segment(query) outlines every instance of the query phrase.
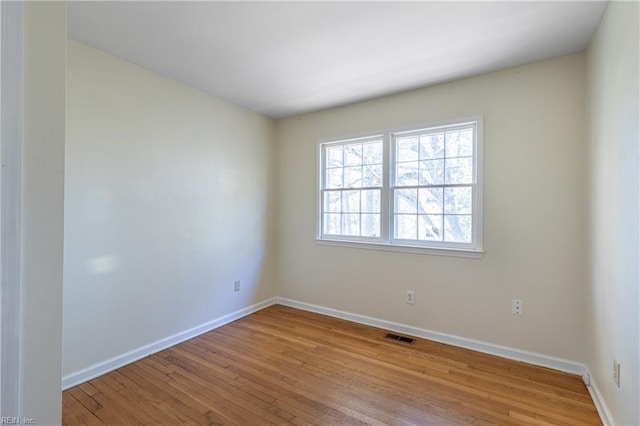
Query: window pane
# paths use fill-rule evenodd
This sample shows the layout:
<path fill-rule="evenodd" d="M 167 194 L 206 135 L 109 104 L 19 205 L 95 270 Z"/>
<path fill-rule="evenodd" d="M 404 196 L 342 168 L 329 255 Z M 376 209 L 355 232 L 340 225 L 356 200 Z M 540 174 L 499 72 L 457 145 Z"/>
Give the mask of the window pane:
<path fill-rule="evenodd" d="M 326 167 L 339 167 L 343 165 L 343 146 L 331 146 L 326 148 L 326 163 L 327 163 Z"/>
<path fill-rule="evenodd" d="M 344 167 L 344 187 L 347 188 L 362 187 L 362 166 L 358 166 L 354 167 Z"/>
<path fill-rule="evenodd" d="M 444 133 L 438 133 L 436 134 L 429 134 L 420 136 L 420 159 L 424 160 L 429 159 L 444 158 Z"/>
<path fill-rule="evenodd" d="M 418 149 L 419 145 L 417 136 L 411 136 L 413 137 L 398 138 L 396 145 L 396 161 L 398 162 L 417 161 L 419 157 L 418 153 Z"/>
<path fill-rule="evenodd" d="M 338 191 L 326 191 L 324 194 L 324 212 L 341 212 L 341 193 Z"/>
<path fill-rule="evenodd" d="M 472 243 L 472 215 L 445 215 L 445 241 L 453 242 Z"/>
<path fill-rule="evenodd" d="M 323 229 L 324 234 L 336 235 L 340 235 L 341 231 L 341 214 L 324 214 L 324 231 Z"/>
<path fill-rule="evenodd" d="M 368 237 L 380 237 L 380 214 L 361 214 L 361 236 Z"/>
<path fill-rule="evenodd" d="M 352 144 L 344 145 L 344 150 L 345 166 L 354 165 L 362 165 L 362 144 L 358 143 L 356 144 Z"/>
<path fill-rule="evenodd" d="M 410 162 L 408 163 L 398 163 L 396 170 L 396 186 L 413 186 L 418 184 L 418 162 Z"/>
<path fill-rule="evenodd" d="M 363 162 L 366 164 L 382 164 L 382 142 L 374 142 L 372 143 L 367 143 L 363 144 Z"/>
<path fill-rule="evenodd" d="M 420 188 L 418 196 L 419 201 L 418 208 L 418 212 L 422 214 L 443 214 L 443 188 Z"/>
<path fill-rule="evenodd" d="M 361 186 L 368 187 L 373 187 L 382 186 L 382 165 L 372 165 L 366 164 L 363 168 L 363 185 Z"/>
<path fill-rule="evenodd" d="M 419 184 L 422 185 L 439 185 L 443 184 L 444 176 L 444 160 L 429 160 L 425 161 L 421 161 L 419 164 L 420 169 Z"/>
<path fill-rule="evenodd" d="M 466 158 L 446 159 L 445 184 L 471 184 L 473 175 L 472 170 L 472 160 L 471 156 Z"/>
<path fill-rule="evenodd" d="M 443 215 L 419 215 L 418 222 L 418 240 L 437 241 L 442 241 L 443 235 L 442 229 L 443 223 Z"/>
<path fill-rule="evenodd" d="M 413 240 L 417 239 L 417 215 L 395 215 L 395 239 L 409 239 Z"/>
<path fill-rule="evenodd" d="M 416 214 L 417 212 L 417 189 L 399 189 L 394 191 L 395 197 L 394 203 L 395 209 L 395 213 Z"/>
<path fill-rule="evenodd" d="M 445 213 L 456 214 L 472 214 L 472 187 L 457 187 L 455 188 L 445 188 L 444 192 L 445 200 Z"/>
<path fill-rule="evenodd" d="M 362 197 L 361 212 L 366 213 L 380 213 L 380 190 L 366 190 L 362 192 Z"/>
<path fill-rule="evenodd" d="M 342 183 L 343 172 L 343 168 L 334 168 L 332 169 L 327 169 L 326 176 L 326 188 L 330 189 L 335 188 L 342 188 L 343 182 Z"/>
<path fill-rule="evenodd" d="M 353 236 L 360 236 L 360 214 L 342 214 L 342 235 Z"/>
<path fill-rule="evenodd" d="M 342 212 L 348 212 L 359 213 L 360 209 L 360 191 L 342 191 Z"/>
<path fill-rule="evenodd" d="M 446 157 L 456 157 L 473 156 L 473 132 L 471 128 L 462 130 L 450 132 L 446 132 Z"/>

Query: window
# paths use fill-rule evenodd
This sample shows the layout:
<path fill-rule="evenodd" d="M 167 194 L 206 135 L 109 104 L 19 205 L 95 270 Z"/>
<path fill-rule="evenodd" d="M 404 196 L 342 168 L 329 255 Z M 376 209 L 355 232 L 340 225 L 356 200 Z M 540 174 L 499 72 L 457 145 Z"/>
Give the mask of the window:
<path fill-rule="evenodd" d="M 381 205 L 383 174 L 383 141 L 380 137 L 362 140 L 336 143 L 325 146 L 324 151 L 324 181 L 322 209 L 323 215 L 323 236 L 337 237 L 351 239 L 366 239 L 379 240 L 381 236 Z"/>
<path fill-rule="evenodd" d="M 319 142 L 320 168 L 318 242 L 388 249 L 471 255 L 482 252 L 481 225 L 482 118 L 474 118 L 450 123 L 390 131 L 359 138 L 324 141 Z"/>

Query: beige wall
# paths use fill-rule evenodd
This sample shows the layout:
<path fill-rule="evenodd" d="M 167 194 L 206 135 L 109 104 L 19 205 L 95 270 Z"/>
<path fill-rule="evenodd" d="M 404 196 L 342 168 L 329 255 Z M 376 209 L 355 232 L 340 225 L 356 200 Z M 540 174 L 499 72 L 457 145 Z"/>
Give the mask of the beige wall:
<path fill-rule="evenodd" d="M 613 415 L 616 424 L 635 425 L 640 424 L 640 373 L 639 258 L 639 150 L 640 133 L 639 128 L 639 20 L 640 10 L 638 2 L 611 2 L 589 48 L 587 58 L 589 105 L 587 115 L 589 146 L 587 163 L 589 172 L 587 209 L 588 215 L 586 234 L 590 236 L 588 244 L 587 267 L 588 356 L 587 361 L 596 383 Z M 612 364 L 615 357 L 621 364 L 620 388 L 614 384 L 612 377 Z"/>
<path fill-rule="evenodd" d="M 79 43 L 68 40 L 67 134 L 65 188 L 64 303 L 63 371 L 65 376 L 275 296 L 272 277 L 273 259 L 272 158 L 274 150 L 274 121 Z M 241 292 L 233 292 L 234 281 L 241 280 Z"/>
<path fill-rule="evenodd" d="M 343 107 L 281 120 L 277 126 L 278 154 L 278 270 L 278 296 L 455 335 L 584 362 L 583 166 L 584 134 L 584 54 L 568 56 Z M 484 115 L 484 244 L 486 252 L 483 259 L 474 259 L 323 246 L 315 245 L 317 140 L 475 115 Z M 511 300 L 515 298 L 524 299 L 524 316 L 512 316 Z M 404 289 L 416 290 L 416 303 L 412 306 L 404 303 Z"/>
<path fill-rule="evenodd" d="M 21 349 L 21 384 L 20 395 L 21 415 L 34 419 L 39 424 L 53 425 L 61 423 L 61 368 L 63 232 L 63 181 L 64 173 L 66 6 L 64 2 L 24 2 L 24 8 L 23 105 L 24 123 L 23 146 L 22 286 Z"/>

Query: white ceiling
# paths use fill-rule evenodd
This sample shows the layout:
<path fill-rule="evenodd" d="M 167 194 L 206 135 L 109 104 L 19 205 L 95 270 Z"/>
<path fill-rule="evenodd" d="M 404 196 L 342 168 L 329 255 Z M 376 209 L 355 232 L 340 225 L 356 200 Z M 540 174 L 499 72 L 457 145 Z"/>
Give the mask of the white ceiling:
<path fill-rule="evenodd" d="M 70 2 L 68 6 L 68 33 L 69 37 L 271 117 L 279 118 L 335 106 L 580 51 L 587 47 L 605 9 L 605 2 L 226 2 Z"/>

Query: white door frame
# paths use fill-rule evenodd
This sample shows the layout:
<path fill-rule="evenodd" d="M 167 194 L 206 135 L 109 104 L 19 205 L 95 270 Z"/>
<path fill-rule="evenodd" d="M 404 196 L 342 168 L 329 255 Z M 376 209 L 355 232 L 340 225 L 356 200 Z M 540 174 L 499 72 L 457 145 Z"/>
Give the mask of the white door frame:
<path fill-rule="evenodd" d="M 11 417 L 20 416 L 20 349 L 21 283 L 21 236 L 22 190 L 22 137 L 23 123 L 22 96 L 23 3 L 19 1 L 0 1 L 0 8 L 0 158 L 1 162 L 0 185 L 0 380 L 0 416 Z"/>

